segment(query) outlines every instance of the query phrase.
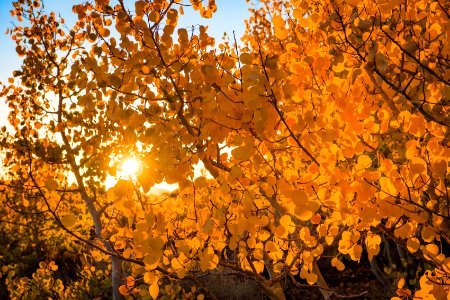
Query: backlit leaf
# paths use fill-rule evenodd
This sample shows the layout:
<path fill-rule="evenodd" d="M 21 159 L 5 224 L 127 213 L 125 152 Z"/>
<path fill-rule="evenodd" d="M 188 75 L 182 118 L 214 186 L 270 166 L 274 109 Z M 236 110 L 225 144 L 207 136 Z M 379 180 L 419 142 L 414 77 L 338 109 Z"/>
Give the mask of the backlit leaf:
<path fill-rule="evenodd" d="M 159 286 L 157 281 L 154 282 L 154 283 L 150 285 L 149 290 L 149 292 L 151 296 L 153 299 L 157 299 L 157 298 L 159 294 Z"/>
<path fill-rule="evenodd" d="M 61 222 L 64 226 L 68 227 L 72 227 L 77 222 L 77 218 L 72 214 L 68 214 L 61 217 Z"/>
<path fill-rule="evenodd" d="M 53 179 L 50 179 L 45 182 L 45 186 L 47 189 L 47 190 L 51 191 L 55 191 L 58 187 L 59 185 L 57 181 Z"/>

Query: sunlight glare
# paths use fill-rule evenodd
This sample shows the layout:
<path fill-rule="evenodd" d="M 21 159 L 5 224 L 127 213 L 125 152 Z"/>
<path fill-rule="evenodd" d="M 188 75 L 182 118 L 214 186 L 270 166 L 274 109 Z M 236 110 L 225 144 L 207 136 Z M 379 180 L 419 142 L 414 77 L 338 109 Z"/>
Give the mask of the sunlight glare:
<path fill-rule="evenodd" d="M 121 158 L 116 159 L 123 162 L 118 163 L 117 173 L 113 176 L 108 174 L 105 181 L 105 185 L 106 189 L 112 188 L 117 184 L 118 180 L 123 179 L 131 180 L 135 181 L 142 171 L 142 162 L 138 159 L 134 157 Z M 154 184 L 147 193 L 149 194 L 158 195 L 166 193 L 171 193 L 179 188 L 178 183 L 173 184 L 169 184 L 164 181 L 162 182 Z"/>
<path fill-rule="evenodd" d="M 126 158 L 123 162 L 120 169 L 120 174 L 122 177 L 129 178 L 134 178 L 139 175 L 139 174 L 141 170 L 141 164 L 139 160 L 135 158 L 131 157 L 130 158 Z"/>

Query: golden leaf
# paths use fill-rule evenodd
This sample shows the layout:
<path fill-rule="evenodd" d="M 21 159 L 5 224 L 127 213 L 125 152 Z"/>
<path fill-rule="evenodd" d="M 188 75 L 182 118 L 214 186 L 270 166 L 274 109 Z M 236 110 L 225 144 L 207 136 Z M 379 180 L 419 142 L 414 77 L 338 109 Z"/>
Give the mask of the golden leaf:
<path fill-rule="evenodd" d="M 421 236 L 424 241 L 428 243 L 432 242 L 435 238 L 436 237 L 436 233 L 434 229 L 430 226 L 424 226 L 421 231 Z"/>
<path fill-rule="evenodd" d="M 135 284 L 135 280 L 133 276 L 130 276 L 126 277 L 126 282 L 128 287 L 133 287 Z"/>
<path fill-rule="evenodd" d="M 351 259 L 355 261 L 359 261 L 361 257 L 362 251 L 362 246 L 358 244 L 355 245 L 349 249 L 349 255 Z"/>
<path fill-rule="evenodd" d="M 370 168 L 372 164 L 372 159 L 367 155 L 360 155 L 358 158 L 357 162 L 365 168 Z"/>
<path fill-rule="evenodd" d="M 58 187 L 59 185 L 57 181 L 53 179 L 50 179 L 45 182 L 45 186 L 47 189 L 47 190 L 51 191 L 55 191 Z"/>
<path fill-rule="evenodd" d="M 248 65 L 252 64 L 253 60 L 253 58 L 251 54 L 247 53 L 242 53 L 240 56 L 240 60 L 242 64 Z"/>
<path fill-rule="evenodd" d="M 235 159 L 242 161 L 248 160 L 251 156 L 253 151 L 253 146 L 251 145 L 243 145 L 245 146 L 240 146 L 232 150 L 232 154 Z"/>
<path fill-rule="evenodd" d="M 77 218 L 72 214 L 68 214 L 61 217 L 61 223 L 66 227 L 72 227 L 77 222 Z"/>
<path fill-rule="evenodd" d="M 126 180 L 120 179 L 116 184 L 114 187 L 114 195 L 115 199 L 128 198 L 128 200 L 132 196 L 134 189 L 134 185 L 132 181 L 130 180 Z"/>
<path fill-rule="evenodd" d="M 273 15 L 272 22 L 275 27 L 284 27 L 285 23 L 284 19 L 279 15 L 275 15 L 274 17 Z"/>
<path fill-rule="evenodd" d="M 150 295 L 153 299 L 157 299 L 157 298 L 159 294 L 159 286 L 157 281 L 156 281 L 150 285 L 149 290 Z"/>
<path fill-rule="evenodd" d="M 58 265 L 56 265 L 54 261 L 51 261 L 49 264 L 50 269 L 53 271 L 59 270 L 58 269 Z"/>
<path fill-rule="evenodd" d="M 124 285 L 121 285 L 119 288 L 119 292 L 123 295 L 127 295 L 129 292 L 128 288 Z"/>
<path fill-rule="evenodd" d="M 337 269 L 337 270 L 342 271 L 345 269 L 345 265 L 340 260 L 335 257 L 333 257 L 331 261 L 331 265 Z"/>
<path fill-rule="evenodd" d="M 379 253 L 380 249 L 381 238 L 379 235 L 375 234 L 368 234 L 365 240 L 366 244 L 366 248 L 368 253 L 369 262 L 375 256 Z"/>

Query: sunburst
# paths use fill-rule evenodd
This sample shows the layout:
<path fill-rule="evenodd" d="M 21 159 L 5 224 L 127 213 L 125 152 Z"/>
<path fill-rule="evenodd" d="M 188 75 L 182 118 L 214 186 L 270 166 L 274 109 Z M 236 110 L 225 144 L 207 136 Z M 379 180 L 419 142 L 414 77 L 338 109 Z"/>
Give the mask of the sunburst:
<path fill-rule="evenodd" d="M 118 175 L 126 179 L 133 179 L 137 177 L 141 171 L 141 163 L 137 158 L 133 157 L 129 157 L 125 159 L 124 159 L 120 167 L 119 173 Z"/>

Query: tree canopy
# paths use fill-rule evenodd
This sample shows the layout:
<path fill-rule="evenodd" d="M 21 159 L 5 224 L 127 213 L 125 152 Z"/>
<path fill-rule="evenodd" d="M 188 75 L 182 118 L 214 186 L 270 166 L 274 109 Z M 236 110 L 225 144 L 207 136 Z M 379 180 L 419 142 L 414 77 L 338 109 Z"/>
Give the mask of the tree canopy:
<path fill-rule="evenodd" d="M 218 298 L 198 280 L 212 270 L 230 270 L 253 281 L 270 299 L 285 299 L 285 289 L 317 287 L 325 299 L 342 296 L 328 285 L 319 266 L 325 259 L 337 274 L 352 262 L 368 261 L 376 278 L 386 285 L 386 295 L 398 299 L 446 299 L 450 288 L 449 108 L 450 86 L 450 2 L 441 0 L 393 1 L 317 0 L 260 0 L 251 9 L 244 36 L 215 41 L 204 26 L 185 28 L 176 25 L 186 6 L 192 6 L 203 18 L 213 18 L 217 7 L 214 0 L 81 1 L 72 8 L 79 20 L 71 28 L 54 12 L 44 12 L 41 1 L 19 0 L 14 2 L 15 25 L 9 32 L 23 61 L 0 93 L 8 103 L 13 131 L 3 130 L 1 143 L 5 167 L 1 182 L 0 238 L 10 241 L 1 254 L 5 263 L 1 268 L 11 299 L 41 295 L 57 298 L 97 297 L 106 291 L 113 299 L 169 297 L 173 296 Z M 57 262 L 58 253 L 81 266 L 75 281 L 64 277 Z M 34 248 L 29 260 L 37 264 L 28 276 L 19 276 L 21 262 L 12 258 Z M 121 161 L 133 156 L 140 161 L 139 173 L 124 176 L 119 167 Z M 174 193 L 156 194 L 148 192 L 154 185 L 162 182 L 179 184 Z M 165 289 L 187 279 L 197 287 L 190 290 Z M 118 182 L 110 189 L 104 184 L 108 176 L 115 176 Z"/>

